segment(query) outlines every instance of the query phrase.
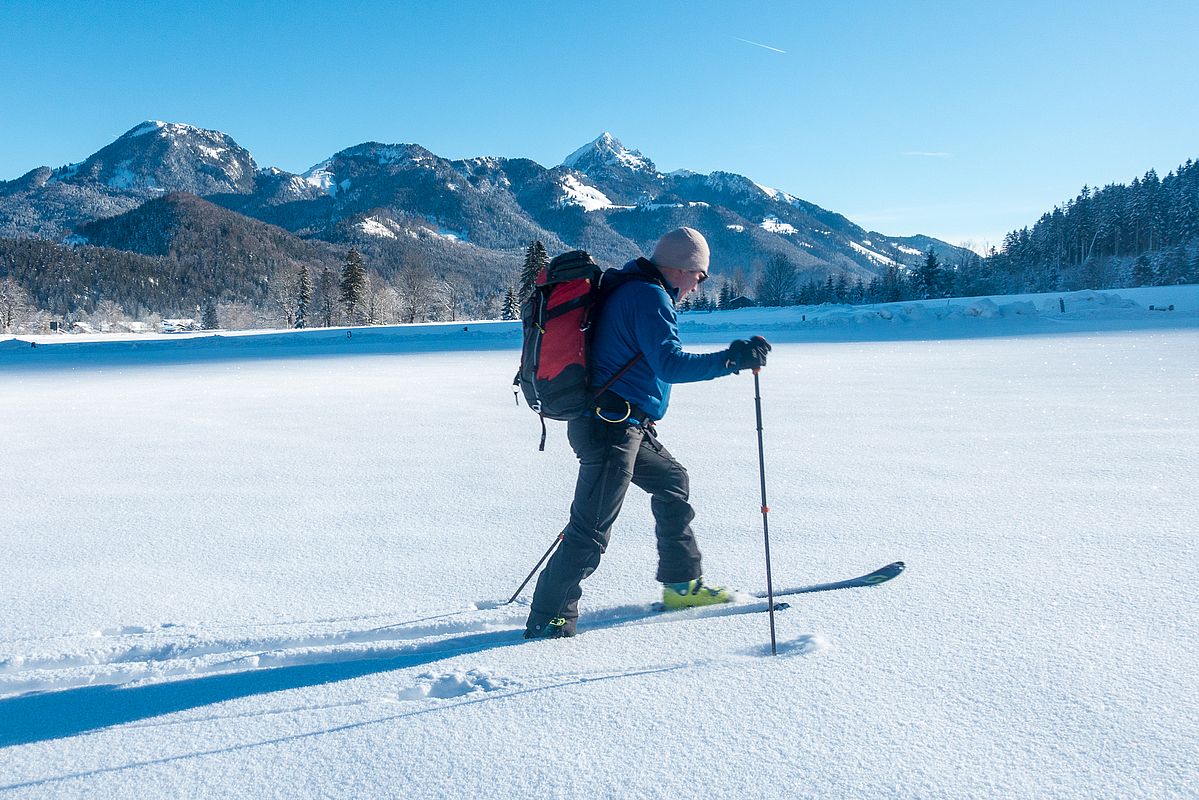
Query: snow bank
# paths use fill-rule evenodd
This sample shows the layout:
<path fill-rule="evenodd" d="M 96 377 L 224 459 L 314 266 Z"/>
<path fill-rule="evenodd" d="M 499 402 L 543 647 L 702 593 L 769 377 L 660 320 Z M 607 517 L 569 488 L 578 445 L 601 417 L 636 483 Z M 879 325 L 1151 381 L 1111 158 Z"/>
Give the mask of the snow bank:
<path fill-rule="evenodd" d="M 956 338 L 1053 332 L 1199 326 L 1199 285 L 1136 289 L 916 301 L 859 306 L 831 304 L 780 308 L 750 308 L 724 312 L 683 312 L 679 317 L 681 336 L 693 342 L 718 342 L 748 331 L 770 334 L 777 341 L 822 341 Z M 67 356 L 205 359 L 248 356 L 256 352 L 281 356 L 347 352 L 387 352 L 490 349 L 520 347 L 520 322 L 466 321 L 447 323 L 319 329 L 144 335 L 114 334 L 0 337 L 0 369 L 7 363 L 34 363 Z"/>

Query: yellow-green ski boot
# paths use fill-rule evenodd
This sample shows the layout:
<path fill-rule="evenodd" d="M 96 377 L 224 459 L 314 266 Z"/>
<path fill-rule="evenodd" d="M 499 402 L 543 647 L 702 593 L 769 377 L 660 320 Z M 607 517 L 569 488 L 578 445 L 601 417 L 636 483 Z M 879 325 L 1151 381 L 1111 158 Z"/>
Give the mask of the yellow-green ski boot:
<path fill-rule="evenodd" d="M 697 579 L 685 582 L 664 584 L 662 605 L 667 610 L 673 610 L 718 604 L 730 602 L 733 598 L 730 592 L 726 588 L 705 585 L 702 576 Z"/>

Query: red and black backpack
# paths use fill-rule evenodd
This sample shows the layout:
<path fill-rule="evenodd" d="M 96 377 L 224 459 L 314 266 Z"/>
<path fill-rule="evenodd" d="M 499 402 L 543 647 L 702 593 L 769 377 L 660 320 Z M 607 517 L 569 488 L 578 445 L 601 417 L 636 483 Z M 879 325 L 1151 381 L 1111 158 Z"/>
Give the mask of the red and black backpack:
<path fill-rule="evenodd" d="M 622 367 L 605 385 L 597 390 L 592 388 L 590 358 L 591 330 L 601 298 L 614 287 L 605 282 L 605 273 L 587 252 L 575 250 L 555 257 L 537 277 L 533 293 L 522 303 L 523 346 L 520 367 L 513 384 L 523 393 L 527 403 L 542 418 L 542 435 L 539 449 L 544 450 L 546 435 L 544 419 L 567 421 L 583 416 L 599 396 L 641 358 L 640 353 Z"/>

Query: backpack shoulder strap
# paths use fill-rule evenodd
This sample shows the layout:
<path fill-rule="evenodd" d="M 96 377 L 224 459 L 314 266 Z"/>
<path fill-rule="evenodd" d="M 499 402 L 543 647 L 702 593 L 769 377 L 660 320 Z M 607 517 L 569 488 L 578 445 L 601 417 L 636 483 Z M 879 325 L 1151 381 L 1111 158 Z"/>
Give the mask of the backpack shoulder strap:
<path fill-rule="evenodd" d="M 618 288 L 630 282 L 639 281 L 656 284 L 666 289 L 664 278 L 654 265 L 645 258 L 638 258 L 636 262 L 638 269 L 633 271 L 614 270 L 604 272 L 601 278 L 598 298 L 600 302 Z M 593 393 L 593 401 L 607 391 L 643 357 L 643 353 L 638 352 L 626 363 L 601 387 Z"/>
<path fill-rule="evenodd" d="M 635 281 L 654 283 L 667 290 L 664 278 L 654 265 L 645 258 L 638 258 L 636 262 L 638 269 L 633 271 L 615 270 L 608 270 L 602 273 L 600 288 L 601 296 L 606 296 L 625 284 Z"/>

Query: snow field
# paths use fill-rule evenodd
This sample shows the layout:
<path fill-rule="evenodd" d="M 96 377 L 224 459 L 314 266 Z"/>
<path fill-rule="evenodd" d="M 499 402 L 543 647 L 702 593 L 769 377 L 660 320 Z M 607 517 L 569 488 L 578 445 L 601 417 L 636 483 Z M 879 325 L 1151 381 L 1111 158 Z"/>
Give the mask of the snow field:
<path fill-rule="evenodd" d="M 636 607 L 657 598 L 648 499 L 632 490 L 602 566 L 584 586 L 582 635 L 567 642 L 518 643 L 524 607 L 501 607 L 563 522 L 575 471 L 562 426 L 552 425 L 546 453 L 537 453 L 537 418 L 512 401 L 513 350 L 414 352 L 179 362 L 66 358 L 55 367 L 0 369 L 0 486 L 0 791 L 0 795 L 579 797 L 730 795 L 742 797 L 1188 797 L 1196 792 L 1196 689 L 1195 509 L 1199 494 L 1199 330 L 1181 328 L 922 341 L 778 343 L 762 379 L 772 550 L 777 587 L 852 576 L 901 558 L 909 571 L 884 587 L 801 596 L 777 616 L 781 656 L 769 658 L 766 617 L 742 607 L 632 619 Z M 677 388 L 661 438 L 689 469 L 708 577 L 745 590 L 764 589 L 752 381 L 745 375 Z"/>

